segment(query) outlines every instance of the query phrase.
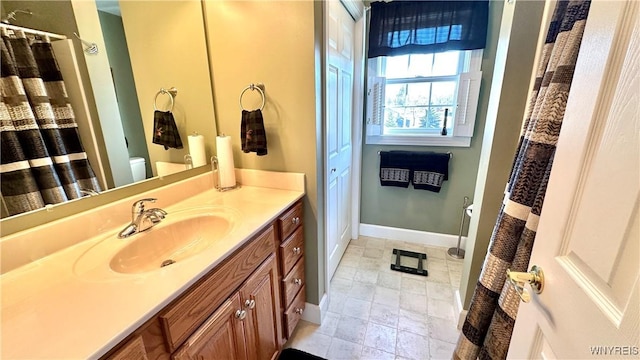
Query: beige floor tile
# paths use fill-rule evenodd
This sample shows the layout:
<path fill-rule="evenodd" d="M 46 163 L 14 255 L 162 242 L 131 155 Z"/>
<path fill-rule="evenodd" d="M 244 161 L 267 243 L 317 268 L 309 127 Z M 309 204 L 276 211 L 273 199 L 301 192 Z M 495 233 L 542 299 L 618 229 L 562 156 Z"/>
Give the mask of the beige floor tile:
<path fill-rule="evenodd" d="M 371 302 L 361 300 L 353 298 L 347 298 L 345 302 L 344 306 L 342 310 L 342 315 L 353 317 L 365 320 L 369 319 L 371 307 Z"/>
<path fill-rule="evenodd" d="M 361 319 L 353 317 L 343 315 L 340 319 L 338 326 L 335 333 L 333 337 L 336 338 L 355 343 L 362 344 L 365 338 L 368 321 Z"/>
<path fill-rule="evenodd" d="M 348 266 L 338 266 L 334 275 L 334 277 L 350 280 L 353 280 L 354 277 L 356 272 L 357 268 Z"/>
<path fill-rule="evenodd" d="M 358 268 L 359 266 L 359 262 L 361 257 L 360 255 L 350 254 L 345 254 L 342 258 L 339 264 L 339 266 L 348 266 Z"/>
<path fill-rule="evenodd" d="M 367 239 L 364 237 L 360 237 L 357 239 L 351 239 L 349 244 L 348 247 L 354 246 L 365 247 Z"/>
<path fill-rule="evenodd" d="M 366 301 L 373 301 L 376 287 L 377 286 L 373 284 L 363 283 L 355 283 L 351 288 L 348 294 L 348 297 Z"/>
<path fill-rule="evenodd" d="M 429 298 L 428 303 L 428 316 L 435 317 L 445 319 L 452 321 L 454 320 L 454 315 L 453 304 L 447 301 Z"/>
<path fill-rule="evenodd" d="M 382 259 L 385 252 L 383 248 L 377 248 L 370 247 L 366 248 L 363 254 L 364 257 L 369 258 L 378 259 Z"/>
<path fill-rule="evenodd" d="M 386 240 L 381 238 L 368 238 L 365 247 L 370 248 L 377 248 L 384 249 Z"/>
<path fill-rule="evenodd" d="M 347 255 L 361 256 L 364 254 L 365 248 L 364 246 L 348 246 L 345 250 L 344 254 Z"/>
<path fill-rule="evenodd" d="M 369 322 L 367 328 L 364 344 L 365 346 L 375 348 L 384 351 L 391 352 L 395 353 L 396 342 L 397 332 L 396 328 L 389 327 L 371 322 Z"/>
<path fill-rule="evenodd" d="M 426 263 L 426 268 L 430 271 L 439 271 L 448 272 L 449 270 L 448 266 L 446 261 L 441 259 L 428 259 Z"/>
<path fill-rule="evenodd" d="M 411 278 L 406 277 L 401 279 L 401 291 L 405 293 L 412 293 L 420 295 L 427 295 L 426 283 L 423 279 Z"/>
<path fill-rule="evenodd" d="M 427 281 L 439 283 L 444 284 L 450 284 L 450 276 L 448 271 L 441 271 L 428 269 L 428 272 Z"/>
<path fill-rule="evenodd" d="M 371 310 L 369 320 L 371 322 L 395 328 L 398 326 L 399 308 L 395 306 L 390 306 L 382 304 L 376 303 L 371 304 Z"/>
<path fill-rule="evenodd" d="M 459 287 L 460 285 L 462 273 L 459 271 L 450 270 L 449 273 L 450 280 L 450 284 L 455 287 Z"/>
<path fill-rule="evenodd" d="M 386 352 L 373 348 L 365 346 L 364 345 L 362 354 L 360 358 L 362 360 L 395 360 L 395 354 L 390 353 Z"/>
<path fill-rule="evenodd" d="M 325 335 L 332 336 L 334 335 L 338 325 L 341 315 L 340 314 L 327 311 L 325 315 L 321 325 L 318 327 L 317 332 Z"/>
<path fill-rule="evenodd" d="M 377 269 L 375 270 L 357 269 L 353 281 L 356 283 L 361 283 L 376 284 L 377 282 L 378 277 L 378 273 Z"/>
<path fill-rule="evenodd" d="M 420 335 L 425 336 L 429 336 L 429 330 L 427 322 L 427 316 L 422 314 L 417 314 L 413 312 L 401 309 L 399 313 L 398 324 L 398 330 L 406 331 L 414 333 Z"/>
<path fill-rule="evenodd" d="M 344 307 L 345 301 L 346 303 L 347 296 L 346 294 L 335 292 L 332 288 L 329 298 L 329 302 L 328 311 L 339 314 L 341 314 Z"/>
<path fill-rule="evenodd" d="M 387 288 L 397 290 L 401 290 L 401 282 L 402 278 L 399 272 L 392 271 L 388 273 L 386 272 L 379 272 L 378 278 L 377 285 Z"/>
<path fill-rule="evenodd" d="M 350 290 L 354 281 L 342 278 L 334 277 L 331 281 L 330 286 L 331 290 L 329 291 L 334 292 L 336 292 L 345 294 L 349 293 Z"/>
<path fill-rule="evenodd" d="M 427 299 L 426 295 L 422 295 L 407 293 L 400 293 L 400 308 L 409 311 L 416 313 L 423 314 L 427 315 Z"/>
<path fill-rule="evenodd" d="M 334 337 L 331 341 L 331 344 L 329 348 L 327 357 L 332 360 L 359 360 L 361 355 L 363 346 L 355 343 L 343 340 L 343 339 Z"/>
<path fill-rule="evenodd" d="M 450 319 L 444 319 L 430 316 L 427 319 L 429 334 L 431 338 L 450 343 L 456 343 L 460 333 L 457 329 L 454 321 Z"/>
<path fill-rule="evenodd" d="M 319 333 L 317 325 L 303 321 L 300 321 L 297 326 L 289 342 L 284 346 L 295 348 L 322 357 L 326 357 L 329 346 L 331 342 L 331 337 L 327 335 Z"/>
<path fill-rule="evenodd" d="M 381 259 L 374 259 L 370 258 L 362 257 L 359 261 L 358 269 L 363 270 L 367 270 L 378 271 L 381 263 Z"/>
<path fill-rule="evenodd" d="M 461 258 L 460 260 L 452 259 L 451 257 L 447 256 L 447 260 L 446 260 L 448 268 L 451 270 L 456 270 L 461 272 L 463 268 L 463 261 Z"/>
<path fill-rule="evenodd" d="M 432 360 L 450 360 L 455 348 L 455 344 L 453 344 L 434 339 L 429 339 L 430 355 Z"/>
<path fill-rule="evenodd" d="M 429 359 L 429 342 L 427 337 L 404 331 L 399 331 L 397 335 L 396 355 L 398 355 L 409 359 L 420 360 Z"/>
<path fill-rule="evenodd" d="M 424 245 L 419 244 L 411 242 L 407 242 L 405 241 L 402 246 L 401 250 L 403 250 L 415 252 L 420 253 L 424 253 Z"/>
<path fill-rule="evenodd" d="M 446 253 L 448 249 L 443 247 L 425 246 L 424 249 L 427 255 L 428 259 L 440 259 L 445 260 L 447 256 Z"/>
<path fill-rule="evenodd" d="M 396 240 L 387 239 L 385 242 L 385 249 L 402 249 L 404 244 L 404 242 Z"/>
<path fill-rule="evenodd" d="M 378 303 L 394 307 L 399 307 L 400 301 L 400 296 L 401 294 L 399 290 L 390 289 L 383 287 L 376 287 L 374 298 L 374 303 Z"/>
<path fill-rule="evenodd" d="M 453 303 L 454 295 L 453 297 L 454 292 L 454 288 L 446 284 L 443 284 L 431 282 L 426 282 L 427 293 L 427 297 L 433 299 L 448 301 Z"/>

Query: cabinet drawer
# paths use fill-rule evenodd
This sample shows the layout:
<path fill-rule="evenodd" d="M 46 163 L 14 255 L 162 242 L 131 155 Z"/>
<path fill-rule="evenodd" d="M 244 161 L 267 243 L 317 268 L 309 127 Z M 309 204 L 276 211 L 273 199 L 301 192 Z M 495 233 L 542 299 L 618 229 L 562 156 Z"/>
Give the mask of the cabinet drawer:
<path fill-rule="evenodd" d="M 280 238 L 283 239 L 287 238 L 297 227 L 303 223 L 302 203 L 299 202 L 295 205 L 288 211 L 284 214 L 278 218 L 278 224 L 280 232 Z"/>
<path fill-rule="evenodd" d="M 305 284 L 304 259 L 300 259 L 286 277 L 282 280 L 284 293 L 283 295 L 285 307 L 288 307 L 298 293 L 298 292 Z"/>
<path fill-rule="evenodd" d="M 148 359 L 144 345 L 142 337 L 138 336 L 130 340 L 122 347 L 112 355 L 107 358 L 110 360 L 122 360 L 135 359 L 146 360 Z"/>
<path fill-rule="evenodd" d="M 304 238 L 303 227 L 299 227 L 290 237 L 281 244 L 279 249 L 280 253 L 282 275 L 287 274 L 300 258 L 302 258 L 304 254 Z"/>
<path fill-rule="evenodd" d="M 272 254 L 275 246 L 275 238 L 273 226 L 271 226 L 216 268 L 212 273 L 196 284 L 164 312 L 159 317 L 167 342 L 168 349 L 172 352 L 230 296 L 267 257 Z"/>
<path fill-rule="evenodd" d="M 286 337 L 290 338 L 297 324 L 301 318 L 305 307 L 305 288 L 304 285 L 295 298 L 292 303 L 285 312 L 284 316 L 284 320 L 286 333 Z"/>

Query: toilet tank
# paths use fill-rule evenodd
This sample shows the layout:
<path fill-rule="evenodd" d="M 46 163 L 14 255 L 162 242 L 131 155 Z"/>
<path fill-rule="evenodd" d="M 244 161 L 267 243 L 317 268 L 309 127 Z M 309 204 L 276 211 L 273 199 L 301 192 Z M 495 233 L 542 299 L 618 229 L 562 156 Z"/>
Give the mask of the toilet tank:
<path fill-rule="evenodd" d="M 133 176 L 134 183 L 135 182 L 136 182 L 147 179 L 146 178 L 146 163 L 144 158 L 140 157 L 134 157 L 130 158 L 130 165 Z"/>

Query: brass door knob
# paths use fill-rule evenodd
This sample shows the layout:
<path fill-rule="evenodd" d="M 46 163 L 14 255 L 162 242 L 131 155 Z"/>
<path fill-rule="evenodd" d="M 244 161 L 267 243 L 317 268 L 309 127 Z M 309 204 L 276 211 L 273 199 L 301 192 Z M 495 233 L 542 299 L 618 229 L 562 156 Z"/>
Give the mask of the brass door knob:
<path fill-rule="evenodd" d="M 507 272 L 507 279 L 514 289 L 518 294 L 523 302 L 528 303 L 531 298 L 530 294 L 524 289 L 524 285 L 527 281 L 535 292 L 535 293 L 539 294 L 543 291 L 544 285 L 544 274 L 541 268 L 533 264 L 529 272 L 513 272 L 508 269 Z"/>

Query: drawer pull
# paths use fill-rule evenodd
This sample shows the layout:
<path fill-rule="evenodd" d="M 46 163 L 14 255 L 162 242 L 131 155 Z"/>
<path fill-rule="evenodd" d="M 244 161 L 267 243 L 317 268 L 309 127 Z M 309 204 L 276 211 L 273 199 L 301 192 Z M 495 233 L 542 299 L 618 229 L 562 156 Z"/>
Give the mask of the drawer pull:
<path fill-rule="evenodd" d="M 295 280 L 294 278 L 294 283 L 297 285 L 302 285 L 302 280 L 297 278 Z"/>
<path fill-rule="evenodd" d="M 255 307 L 255 300 L 251 299 L 253 300 L 246 300 L 245 303 L 245 307 L 246 307 L 250 309 L 254 309 Z"/>
<path fill-rule="evenodd" d="M 300 308 L 295 308 L 294 312 L 297 314 L 301 314 L 300 315 L 303 313 L 304 309 Z"/>
<path fill-rule="evenodd" d="M 299 217 L 296 217 L 292 218 L 292 223 L 297 225 L 298 224 L 300 223 L 300 219 Z"/>
<path fill-rule="evenodd" d="M 247 312 L 244 310 L 237 310 L 235 313 L 235 317 L 240 320 L 244 320 L 246 318 Z"/>
<path fill-rule="evenodd" d="M 293 253 L 297 255 L 301 253 L 301 248 L 299 247 L 294 247 L 293 249 Z"/>

